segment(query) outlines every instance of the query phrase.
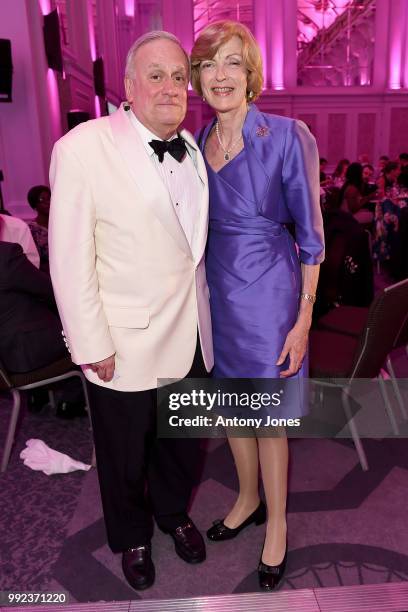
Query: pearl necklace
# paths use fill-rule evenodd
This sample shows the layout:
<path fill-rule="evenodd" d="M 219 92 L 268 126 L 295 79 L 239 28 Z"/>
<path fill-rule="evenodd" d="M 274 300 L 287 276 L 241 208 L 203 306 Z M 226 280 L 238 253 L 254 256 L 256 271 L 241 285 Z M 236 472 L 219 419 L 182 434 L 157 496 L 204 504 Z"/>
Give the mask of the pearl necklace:
<path fill-rule="evenodd" d="M 223 156 L 225 161 L 229 161 L 230 159 L 230 154 L 234 148 L 242 138 L 242 134 L 233 142 L 229 149 L 226 149 L 223 144 L 221 140 L 219 129 L 219 122 L 217 121 L 215 125 L 215 129 L 218 141 L 221 148 L 224 152 L 224 156 Z"/>

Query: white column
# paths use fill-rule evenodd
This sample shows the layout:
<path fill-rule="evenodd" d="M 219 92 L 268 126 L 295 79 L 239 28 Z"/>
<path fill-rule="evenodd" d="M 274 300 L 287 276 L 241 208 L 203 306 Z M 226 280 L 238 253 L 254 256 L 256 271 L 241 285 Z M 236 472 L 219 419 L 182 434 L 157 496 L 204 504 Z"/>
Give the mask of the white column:
<path fill-rule="evenodd" d="M 65 93 L 61 97 L 61 109 L 64 121 L 68 110 L 79 109 L 89 113 L 90 117 L 99 116 L 101 112 L 99 99 L 95 95 L 93 79 L 93 69 L 92 62 L 97 56 L 95 33 L 92 19 L 90 1 L 86 0 L 79 2 L 72 0 L 67 0 L 66 4 L 68 39 L 67 47 L 63 45 L 63 58 L 65 78 L 62 89 Z"/>
<path fill-rule="evenodd" d="M 389 0 L 377 0 L 376 3 L 375 30 L 375 42 L 374 63 L 373 86 L 378 89 L 385 89 L 387 86 L 388 64 L 386 60 L 388 53 L 388 29 L 390 5 Z"/>
<path fill-rule="evenodd" d="M 284 13 L 284 26 L 283 30 L 284 34 L 284 89 L 291 89 L 297 86 L 297 0 L 286 0 L 283 5 Z"/>
<path fill-rule="evenodd" d="M 254 0 L 253 5 L 253 33 L 260 47 L 263 61 L 264 83 L 264 89 L 270 89 L 271 85 L 270 72 L 270 63 L 268 39 L 269 39 L 268 32 L 268 21 L 267 17 L 268 13 L 267 4 L 267 0 Z"/>
<path fill-rule="evenodd" d="M 116 103 L 123 99 L 123 83 L 124 63 L 127 51 L 131 44 L 132 40 L 132 27 L 133 19 L 129 16 L 116 14 L 114 0 L 104 0 L 104 2 L 97 4 L 98 18 L 98 30 L 99 50 L 100 54 L 103 58 L 104 66 L 105 86 L 108 98 Z M 125 23 L 128 26 L 122 28 Z"/>
<path fill-rule="evenodd" d="M 390 4 L 389 39 L 388 68 L 388 87 L 391 89 L 400 89 L 402 85 L 402 62 L 404 46 L 403 35 L 404 37 L 405 21 L 406 0 L 393 0 Z"/>
<path fill-rule="evenodd" d="M 284 83 L 284 0 L 274 0 L 273 3 L 268 0 L 254 0 L 254 34 L 260 46 L 263 58 L 264 66 L 264 86 L 268 89 L 284 89 Z"/>
<path fill-rule="evenodd" d="M 274 89 L 279 90 L 284 88 L 284 31 L 285 27 L 284 20 L 284 0 L 277 0 L 273 3 L 267 2 L 268 11 L 267 18 L 268 23 L 269 45 L 268 51 L 270 59 L 269 63 L 271 87 Z"/>
<path fill-rule="evenodd" d="M 402 69 L 402 85 L 404 88 L 408 88 L 408 6 L 405 4 L 405 15 L 403 37 L 404 44 L 403 46 Z"/>
<path fill-rule="evenodd" d="M 75 63 L 90 74 L 92 74 L 92 62 L 95 58 L 93 48 L 91 53 L 92 40 L 91 36 L 93 32 L 93 24 L 89 24 L 88 13 L 88 0 L 77 2 L 74 0 L 67 0 L 66 6 L 68 21 L 69 37 L 72 42 L 70 49 L 75 59 Z"/>

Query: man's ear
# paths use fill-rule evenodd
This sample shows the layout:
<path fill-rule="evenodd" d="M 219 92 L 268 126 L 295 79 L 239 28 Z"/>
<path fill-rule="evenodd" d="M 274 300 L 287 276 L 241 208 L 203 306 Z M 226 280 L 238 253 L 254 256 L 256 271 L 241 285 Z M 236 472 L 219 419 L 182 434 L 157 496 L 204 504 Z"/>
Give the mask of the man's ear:
<path fill-rule="evenodd" d="M 133 81 L 129 77 L 125 77 L 124 82 L 125 91 L 126 93 L 126 97 L 129 103 L 133 102 L 133 97 L 132 93 L 133 89 Z"/>

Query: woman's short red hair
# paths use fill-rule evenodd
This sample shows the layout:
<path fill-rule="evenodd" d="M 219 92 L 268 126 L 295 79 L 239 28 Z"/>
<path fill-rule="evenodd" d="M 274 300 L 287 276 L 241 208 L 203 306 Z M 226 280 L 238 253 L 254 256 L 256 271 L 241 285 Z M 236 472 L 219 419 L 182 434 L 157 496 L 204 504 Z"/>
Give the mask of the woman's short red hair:
<path fill-rule="evenodd" d="M 202 61 L 212 59 L 215 55 L 220 47 L 227 42 L 234 36 L 238 36 L 242 40 L 243 54 L 243 59 L 248 73 L 247 82 L 247 99 L 253 101 L 259 96 L 262 90 L 263 82 L 263 73 L 262 58 L 259 46 L 253 35 L 246 26 L 238 22 L 227 20 L 221 20 L 210 24 L 204 28 L 196 40 L 191 53 L 191 80 L 194 90 L 202 97 L 202 92 L 200 80 L 200 65 Z M 248 92 L 253 92 L 251 98 Z"/>

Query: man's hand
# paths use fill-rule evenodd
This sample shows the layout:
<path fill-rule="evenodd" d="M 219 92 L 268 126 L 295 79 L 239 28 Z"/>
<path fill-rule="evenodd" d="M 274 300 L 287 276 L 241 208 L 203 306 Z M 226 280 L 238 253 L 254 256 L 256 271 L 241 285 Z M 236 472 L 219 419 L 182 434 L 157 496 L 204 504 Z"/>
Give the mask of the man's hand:
<path fill-rule="evenodd" d="M 109 357 L 105 359 L 95 363 L 89 364 L 89 366 L 98 376 L 102 381 L 107 382 L 112 380 L 115 368 L 115 353 Z"/>

